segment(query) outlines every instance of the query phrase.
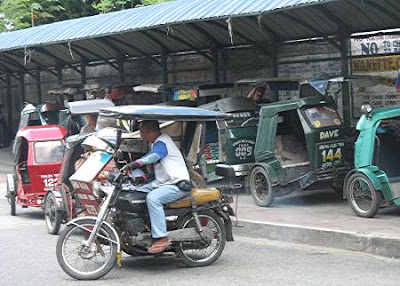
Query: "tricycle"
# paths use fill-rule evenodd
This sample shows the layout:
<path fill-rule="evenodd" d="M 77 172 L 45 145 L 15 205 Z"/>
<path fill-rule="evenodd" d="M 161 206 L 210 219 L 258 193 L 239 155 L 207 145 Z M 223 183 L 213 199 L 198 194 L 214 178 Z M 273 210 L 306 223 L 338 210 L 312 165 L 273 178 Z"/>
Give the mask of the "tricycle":
<path fill-rule="evenodd" d="M 59 171 L 63 154 L 65 129 L 59 126 L 53 125 L 47 125 L 43 126 L 31 126 L 25 127 L 19 130 L 16 136 L 15 143 L 15 165 L 13 174 L 7 174 L 7 196 L 11 209 L 11 215 L 16 215 L 16 204 L 21 205 L 23 208 L 28 207 L 42 207 L 46 192 L 54 187 L 57 183 Z"/>
<path fill-rule="evenodd" d="M 358 138 L 355 144 L 354 157 L 354 169 L 349 172 L 345 179 L 345 190 L 344 195 L 347 199 L 350 206 L 357 215 L 363 217 L 371 217 L 375 216 L 380 207 L 393 205 L 397 206 L 400 205 L 400 172 L 398 156 L 399 152 L 400 128 L 400 106 L 394 106 L 372 109 L 370 105 L 364 105 L 360 108 L 362 114 L 357 124 L 356 128 L 359 132 Z"/>
<path fill-rule="evenodd" d="M 261 105 L 255 149 L 255 162 L 249 174 L 249 187 L 254 200 L 257 205 L 265 207 L 271 205 L 276 197 L 287 195 L 293 191 L 309 189 L 321 181 L 325 184 L 329 181 L 341 194 L 344 176 L 347 172 L 347 167 L 344 160 L 346 147 L 343 124 L 338 114 L 334 103 L 325 101 L 320 97 L 310 97 Z"/>
<path fill-rule="evenodd" d="M 114 131 L 109 129 L 103 135 L 99 133 L 88 137 L 81 145 L 93 151 L 88 158 L 69 179 L 75 192 L 86 195 L 89 200 L 93 194 L 94 198 L 101 201 L 100 208 L 93 210 L 92 216 L 78 217 L 68 222 L 66 228 L 60 235 L 57 243 L 56 252 L 59 264 L 66 273 L 74 278 L 86 280 L 97 279 L 108 273 L 116 263 L 121 264 L 121 250 L 130 255 L 137 256 L 151 255 L 147 252 L 152 243 L 145 193 L 136 188 L 136 180 L 129 175 L 124 166 L 131 160 L 135 160 L 147 151 L 147 145 L 141 140 L 138 132 L 124 133 L 119 129 Z M 229 205 L 232 199 L 221 194 L 217 188 L 198 188 L 186 186 L 187 196 L 164 207 L 167 220 L 168 237 L 171 243 L 164 252 L 175 253 L 183 263 L 191 267 L 211 265 L 222 254 L 226 241 L 233 241 L 231 221 L 229 217 L 233 212 Z M 101 110 L 102 115 L 129 121 L 129 126 L 137 126 L 137 121 L 144 120 L 174 121 L 173 130 L 182 131 L 182 137 L 171 136 L 186 157 L 191 152 L 200 152 L 197 140 L 193 140 L 193 136 L 200 122 L 228 119 L 229 115 L 218 112 L 186 107 L 148 106 L 120 106 Z M 222 167 L 216 172 L 228 176 L 232 173 L 229 168 Z M 113 161 L 118 170 L 108 171 L 103 169 Z M 95 179 L 102 173 L 106 180 L 102 182 Z"/>

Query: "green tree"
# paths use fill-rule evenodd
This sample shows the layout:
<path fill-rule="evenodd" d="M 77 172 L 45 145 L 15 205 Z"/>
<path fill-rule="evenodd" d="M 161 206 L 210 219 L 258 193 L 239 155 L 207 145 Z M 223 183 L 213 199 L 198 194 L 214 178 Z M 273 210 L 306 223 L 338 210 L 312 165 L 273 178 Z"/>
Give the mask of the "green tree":
<path fill-rule="evenodd" d="M 0 5 L 0 9 L 1 19 L 0 23 L 1 25 L 0 30 L 4 31 L 24 28 L 50 22 L 55 18 L 54 13 L 64 10 L 63 6 L 60 5 L 59 0 L 3 0 Z"/>
<path fill-rule="evenodd" d="M 171 0 L 99 0 L 101 1 L 96 1 L 92 4 L 93 8 L 101 13 L 107 13 L 113 11 L 125 9 L 129 8 L 133 8 L 139 5 L 139 6 L 143 6 L 155 4 L 159 3 L 173 1 Z"/>

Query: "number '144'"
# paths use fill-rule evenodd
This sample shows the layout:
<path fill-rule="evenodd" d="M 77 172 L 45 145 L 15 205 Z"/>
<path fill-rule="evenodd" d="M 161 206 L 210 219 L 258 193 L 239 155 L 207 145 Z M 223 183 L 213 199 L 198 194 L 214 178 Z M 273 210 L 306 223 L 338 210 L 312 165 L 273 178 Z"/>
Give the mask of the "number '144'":
<path fill-rule="evenodd" d="M 333 149 L 323 150 L 321 154 L 322 154 L 322 162 L 324 163 L 328 161 L 341 160 L 342 158 L 341 148 L 337 148 L 335 153 Z"/>

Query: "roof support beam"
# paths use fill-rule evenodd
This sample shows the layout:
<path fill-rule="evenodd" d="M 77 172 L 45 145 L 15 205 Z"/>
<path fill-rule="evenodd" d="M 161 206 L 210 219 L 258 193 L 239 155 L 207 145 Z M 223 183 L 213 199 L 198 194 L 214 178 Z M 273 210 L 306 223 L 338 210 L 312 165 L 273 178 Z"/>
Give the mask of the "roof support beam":
<path fill-rule="evenodd" d="M 185 45 L 191 49 L 195 51 L 199 54 L 205 58 L 209 61 L 213 63 L 213 59 L 205 53 L 200 50 L 194 46 L 189 42 L 185 40 L 184 40 L 179 37 L 175 35 L 170 34 L 166 35 L 165 32 L 156 29 L 152 30 L 152 31 L 157 33 L 163 36 L 171 37 L 173 39 Z"/>
<path fill-rule="evenodd" d="M 190 23 L 189 25 L 199 33 L 203 35 L 205 37 L 209 39 L 211 39 L 214 48 L 219 48 L 223 46 L 221 42 L 215 37 L 206 30 L 201 27 L 198 23 Z"/>
<path fill-rule="evenodd" d="M 236 34 L 250 44 L 256 47 L 262 51 L 267 55 L 269 56 L 270 54 L 270 52 L 262 46 L 257 43 L 247 36 L 240 32 L 236 31 L 233 33 Z M 229 28 L 224 25 L 220 23 L 216 22 L 213 22 L 213 24 L 222 29 L 226 30 Z"/>
<path fill-rule="evenodd" d="M 76 71 L 76 72 L 80 72 L 80 70 L 79 69 L 75 67 L 58 57 L 53 54 L 45 49 L 44 47 L 38 47 L 34 49 L 36 50 L 35 51 L 39 52 L 43 54 L 52 58 L 58 62 L 59 62 L 68 67 Z"/>
<path fill-rule="evenodd" d="M 364 0 L 364 4 L 371 7 L 372 8 L 382 11 L 382 13 L 386 14 L 388 17 L 397 22 L 398 22 L 399 19 L 398 14 L 394 13 L 393 12 L 378 4 L 368 0 Z"/>
<path fill-rule="evenodd" d="M 110 41 L 103 37 L 101 38 L 96 38 L 95 40 L 100 42 L 108 47 L 113 50 L 116 56 L 115 58 L 127 58 L 127 52 L 122 49 L 114 44 Z"/>
<path fill-rule="evenodd" d="M 4 71 L 6 73 L 10 74 L 10 76 L 17 80 L 19 80 L 19 76 L 18 78 L 15 74 L 14 75 L 12 70 L 11 70 L 5 65 L 1 63 L 0 62 L 0 67 L 3 67 L 2 71 Z"/>
<path fill-rule="evenodd" d="M 298 24 L 308 30 L 318 34 L 321 35 L 323 35 L 323 33 L 312 25 L 308 23 L 302 19 L 299 18 L 289 14 L 285 12 L 281 12 L 280 15 L 281 16 L 289 20 Z M 329 37 L 324 37 L 324 39 L 328 41 L 331 44 L 340 50 L 340 46 L 334 41 L 333 40 L 328 38 Z"/>
<path fill-rule="evenodd" d="M 248 17 L 248 19 L 252 21 L 252 23 L 258 26 L 259 26 L 261 33 L 264 32 L 265 32 L 272 41 L 270 42 L 277 42 L 281 41 L 281 40 L 278 35 L 267 26 L 262 20 L 262 18 L 265 16 L 261 14 L 262 15 L 260 15 L 256 17 Z"/>
<path fill-rule="evenodd" d="M 14 59 L 8 56 L 3 54 L 4 55 L 0 55 L 3 57 L 2 61 L 4 61 L 4 62 L 14 66 L 18 66 L 20 69 L 34 78 L 36 76 L 26 69 L 26 67 Z M 12 71 L 10 70 L 7 71 L 10 73 L 12 73 Z"/>
<path fill-rule="evenodd" d="M 107 59 L 106 59 L 97 53 L 86 48 L 76 45 L 72 46 L 72 43 L 69 47 L 67 44 L 64 44 L 68 49 L 71 48 L 71 50 L 75 52 L 81 57 L 81 61 L 86 63 L 90 63 L 89 62 L 85 56 L 80 52 L 79 53 L 78 49 L 87 53 L 92 54 L 109 65 L 116 70 L 119 71 L 118 65 L 117 65 L 109 60 Z"/>
<path fill-rule="evenodd" d="M 30 57 L 30 62 L 31 62 L 44 71 L 46 71 L 50 73 L 55 76 L 57 76 L 57 73 L 46 66 L 31 58 Z M 8 52 L 14 55 L 19 56 L 25 57 L 24 56 L 24 55 L 20 53 L 17 52 L 19 51 L 10 51 Z M 25 67 L 25 66 L 21 64 L 17 61 L 13 60 L 21 66 Z M 26 68 L 25 69 L 26 71 Z"/>
<path fill-rule="evenodd" d="M 131 49 L 135 50 L 143 55 L 147 58 L 148 58 L 152 61 L 156 63 L 157 65 L 161 65 L 162 64 L 153 57 L 152 56 L 141 49 L 126 42 L 122 40 L 115 37 L 111 37 L 112 41 L 114 41 Z M 104 38 L 103 38 L 104 40 L 106 39 Z"/>
<path fill-rule="evenodd" d="M 139 31 L 138 33 L 143 36 L 149 39 L 155 43 L 159 46 L 161 51 L 170 54 L 171 52 L 164 43 L 163 43 L 155 37 L 154 37 L 151 35 L 146 31 Z"/>
<path fill-rule="evenodd" d="M 6 141 L 9 142 L 12 140 L 13 136 L 14 129 L 13 126 L 13 107 L 12 100 L 11 85 L 11 81 L 10 74 L 7 73 L 6 76 L 7 87 L 6 88 L 6 95 L 7 123 L 8 127 L 6 133 L 7 138 Z"/>

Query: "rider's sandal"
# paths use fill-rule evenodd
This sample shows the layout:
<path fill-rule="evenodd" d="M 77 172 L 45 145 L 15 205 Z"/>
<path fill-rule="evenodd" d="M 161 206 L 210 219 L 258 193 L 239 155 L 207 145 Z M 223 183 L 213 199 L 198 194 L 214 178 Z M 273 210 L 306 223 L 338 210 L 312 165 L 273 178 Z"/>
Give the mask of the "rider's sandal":
<path fill-rule="evenodd" d="M 156 254 L 164 252 L 167 247 L 172 243 L 169 240 L 164 243 L 161 244 L 157 244 L 157 242 L 150 247 L 147 252 L 152 254 Z"/>

